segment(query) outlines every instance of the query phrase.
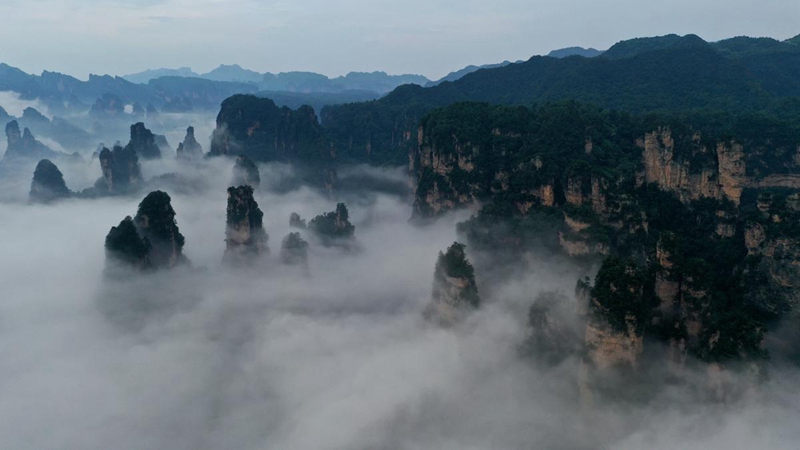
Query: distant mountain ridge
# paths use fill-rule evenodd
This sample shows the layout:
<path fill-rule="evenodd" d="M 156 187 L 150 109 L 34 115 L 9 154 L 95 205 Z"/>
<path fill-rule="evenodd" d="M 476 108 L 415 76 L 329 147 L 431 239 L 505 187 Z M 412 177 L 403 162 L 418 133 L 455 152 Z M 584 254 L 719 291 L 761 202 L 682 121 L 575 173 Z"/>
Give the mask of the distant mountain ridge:
<path fill-rule="evenodd" d="M 579 47 L 575 46 L 551 51 L 547 56 L 555 58 L 563 58 L 573 56 L 579 56 L 587 58 L 592 58 L 600 55 L 604 53 L 603 51 L 592 48 L 587 48 Z"/>
<path fill-rule="evenodd" d="M 165 76 L 173 76 L 199 78 L 213 81 L 246 83 L 256 85 L 261 91 L 279 91 L 312 93 L 316 92 L 329 93 L 339 93 L 347 91 L 369 91 L 381 94 L 387 93 L 399 86 L 405 84 L 413 84 L 426 85 L 431 81 L 423 76 L 414 74 L 392 75 L 380 71 L 372 72 L 351 72 L 346 75 L 333 78 L 311 72 L 303 72 L 261 73 L 243 68 L 237 64 L 220 66 L 207 73 L 199 74 L 186 67 L 178 69 L 155 69 L 122 76 L 128 81 L 140 84 L 146 84 L 155 79 Z"/>
<path fill-rule="evenodd" d="M 413 142 L 419 120 L 431 110 L 464 101 L 473 101 L 505 105 L 530 105 L 558 101 L 573 100 L 636 114 L 657 113 L 673 113 L 688 114 L 701 111 L 731 112 L 763 112 L 775 115 L 800 117 L 800 46 L 788 42 L 762 38 L 736 38 L 710 43 L 694 35 L 632 39 L 617 43 L 600 56 L 589 58 L 559 58 L 536 56 L 525 62 L 472 72 L 456 81 L 427 88 L 403 85 L 381 99 L 371 102 L 327 107 L 319 114 L 343 159 L 363 160 L 365 154 L 378 164 L 400 164 L 406 157 L 405 146 Z"/>
<path fill-rule="evenodd" d="M 484 69 L 491 69 L 506 66 L 513 63 L 509 61 L 505 61 L 497 64 L 489 64 L 480 66 L 470 65 L 462 69 L 450 73 L 444 77 L 438 80 L 428 82 L 424 87 L 433 87 L 447 81 L 456 81 L 471 73 Z"/>

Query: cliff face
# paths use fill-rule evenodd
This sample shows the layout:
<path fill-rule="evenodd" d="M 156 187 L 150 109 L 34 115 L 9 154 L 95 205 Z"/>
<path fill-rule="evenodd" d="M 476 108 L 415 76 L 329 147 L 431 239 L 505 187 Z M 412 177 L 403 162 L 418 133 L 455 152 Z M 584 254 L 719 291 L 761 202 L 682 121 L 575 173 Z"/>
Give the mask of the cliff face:
<path fill-rule="evenodd" d="M 134 220 L 136 227 L 142 238 L 147 240 L 151 246 L 149 257 L 151 264 L 157 268 L 172 268 L 188 262 L 182 251 L 185 241 L 184 237 L 180 232 L 175 220 L 175 212 L 171 204 L 171 198 L 167 193 L 160 191 L 154 191 L 147 195 L 140 204 Z"/>
<path fill-rule="evenodd" d="M 248 95 L 234 95 L 223 102 L 217 118 L 209 155 L 214 156 L 235 156 L 242 155 L 256 162 L 281 162 L 291 164 L 298 168 L 299 175 L 314 184 L 326 188 L 335 186 L 335 171 L 336 151 L 326 137 L 313 109 L 307 106 L 293 111 L 287 107 L 280 108 L 271 100 Z"/>
<path fill-rule="evenodd" d="M 194 133 L 194 128 L 190 126 L 187 129 L 186 135 L 183 142 L 179 144 L 177 151 L 178 158 L 187 159 L 195 159 L 203 156 L 203 149 L 201 144 L 196 139 Z"/>
<path fill-rule="evenodd" d="M 228 188 L 228 197 L 226 227 L 226 243 L 225 260 L 231 264 L 245 264 L 252 261 L 259 256 L 269 252 L 267 245 L 268 236 L 263 227 L 263 214 L 253 196 L 253 188 L 249 186 L 240 186 Z"/>
<path fill-rule="evenodd" d="M 744 188 L 748 183 L 746 172 L 745 155 L 743 146 L 736 142 L 718 142 L 714 148 L 708 148 L 701 143 L 699 134 L 692 136 L 692 141 L 684 144 L 688 148 L 683 155 L 677 154 L 671 130 L 667 128 L 661 128 L 645 135 L 644 139 L 636 142 L 642 149 L 645 182 L 657 184 L 662 190 L 674 193 L 684 202 L 706 198 L 721 200 L 726 199 L 738 205 Z"/>
<path fill-rule="evenodd" d="M 7 148 L 5 154 L 4 159 L 8 160 L 19 159 L 40 159 L 47 158 L 52 159 L 61 156 L 67 156 L 51 149 L 36 139 L 27 127 L 21 134 L 18 122 L 14 120 L 6 124 L 5 131 L 7 139 Z"/>
<path fill-rule="evenodd" d="M 32 203 L 48 203 L 69 197 L 71 193 L 67 187 L 64 180 L 63 175 L 56 165 L 49 160 L 45 159 L 38 163 L 34 172 L 29 198 Z"/>
<path fill-rule="evenodd" d="M 475 280 L 474 269 L 466 257 L 464 245 L 456 242 L 448 248 L 446 253 L 439 253 L 434 273 L 434 280 L 432 294 L 432 301 L 425 313 L 427 318 L 443 325 L 453 325 L 463 318 L 466 313 L 480 306 L 480 298 Z"/>
<path fill-rule="evenodd" d="M 136 190 L 143 182 L 141 171 L 137 154 L 132 148 L 116 146 L 111 150 L 104 148 L 101 150 L 98 157 L 100 162 L 102 172 L 102 176 L 95 185 L 102 193 L 111 194 L 117 194 L 129 192 Z"/>
<path fill-rule="evenodd" d="M 278 161 L 284 162 L 311 161 L 321 162 L 332 159 L 331 147 L 327 145 L 314 111 L 309 107 L 304 107 L 297 110 L 276 106 L 272 100 L 246 95 L 236 95 L 224 101 L 217 117 L 217 125 L 212 137 L 211 155 L 245 155 L 255 161 L 263 162 Z"/>
<path fill-rule="evenodd" d="M 462 104 L 434 112 L 422 122 L 419 150 L 409 158 L 416 187 L 414 215 L 432 217 L 457 208 L 471 208 L 479 212 L 458 227 L 474 248 L 503 263 L 501 254 L 513 254 L 522 262 L 526 252 L 555 251 L 579 264 L 604 260 L 590 295 L 583 299 L 587 323 L 582 337 L 585 355 L 580 379 L 586 393 L 603 391 L 602 385 L 613 380 L 624 383 L 658 358 L 643 359 L 642 355 L 659 355 L 671 377 L 682 378 L 693 361 L 713 368 L 705 380 L 717 396 L 729 396 L 733 387 L 723 381 L 744 368 L 759 374 L 769 354 L 779 357 L 790 347 L 781 336 L 770 337 L 770 331 L 800 314 L 800 188 L 799 130 L 791 124 L 773 121 L 758 127 L 749 119 L 724 132 L 674 120 L 668 126 L 571 105 L 549 106 L 534 110 Z"/>
<path fill-rule="evenodd" d="M 335 211 L 322 214 L 311 220 L 308 224 L 308 229 L 316 235 L 325 246 L 338 246 L 348 248 L 352 245 L 355 238 L 355 226 L 350 223 L 348 209 L 344 203 L 338 203 Z"/>
<path fill-rule="evenodd" d="M 125 280 L 131 276 L 131 270 L 135 273 L 174 268 L 183 265 L 189 264 L 189 260 L 182 253 L 185 240 L 175 221 L 175 212 L 171 205 L 171 200 L 167 192 L 155 191 L 147 195 L 140 204 L 135 218 L 129 216 L 122 220 L 118 226 L 112 227 L 105 239 L 106 264 L 105 273 L 107 277 Z M 142 299 L 145 303 L 150 300 Z"/>
<path fill-rule="evenodd" d="M 156 136 L 140 122 L 131 126 L 131 136 L 130 141 L 125 149 L 134 151 L 141 159 L 156 159 L 161 158 L 161 150 L 156 142 Z"/>

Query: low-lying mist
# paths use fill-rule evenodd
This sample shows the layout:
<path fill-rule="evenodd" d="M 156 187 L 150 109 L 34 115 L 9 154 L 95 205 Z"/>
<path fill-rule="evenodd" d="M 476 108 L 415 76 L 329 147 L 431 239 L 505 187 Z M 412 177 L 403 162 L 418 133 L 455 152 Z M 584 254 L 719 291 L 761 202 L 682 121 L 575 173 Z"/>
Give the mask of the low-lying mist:
<path fill-rule="evenodd" d="M 0 205 L 0 441 L 5 449 L 413 449 L 644 448 L 794 448 L 799 439 L 800 399 L 794 387 L 796 373 L 774 371 L 759 395 L 731 405 L 704 404 L 677 388 L 665 389 L 656 402 L 639 406 L 597 405 L 589 411 L 579 403 L 576 385 L 578 362 L 571 358 L 555 367 L 541 367 L 522 355 L 519 348 L 527 335 L 527 309 L 541 292 L 560 291 L 572 300 L 575 282 L 586 270 L 558 263 L 546 255 L 535 255 L 530 269 L 498 284 L 477 274 L 484 305 L 457 328 L 440 328 L 423 320 L 422 312 L 429 302 L 437 254 L 458 239 L 455 224 L 467 215 L 451 215 L 423 228 L 408 223 L 411 207 L 402 195 L 348 191 L 335 201 L 309 188 L 268 190 L 292 170 L 280 165 L 261 166 L 262 187 L 256 191 L 271 251 L 262 264 L 245 268 L 224 267 L 226 192 L 234 162 L 215 158 L 192 167 L 169 160 L 143 163 L 145 178 L 178 171 L 180 180 L 162 188 L 170 194 L 192 266 L 116 282 L 104 279 L 104 236 L 126 216 L 134 214 L 143 195 L 86 200 L 73 199 L 49 206 L 29 206 L 17 197 Z M 278 263 L 281 239 L 289 232 L 289 213 L 298 212 L 305 220 L 334 209 L 337 201 L 347 202 L 356 231 L 357 251 L 323 248 L 310 237 L 308 272 Z M 113 313 L 140 299 L 163 305 L 137 318 L 135 326 L 124 326 Z M 343 170 L 344 179 L 382 178 L 388 187 L 402 185 L 402 171 Z M 80 167 L 62 166 L 67 183 L 74 191 L 93 178 Z"/>

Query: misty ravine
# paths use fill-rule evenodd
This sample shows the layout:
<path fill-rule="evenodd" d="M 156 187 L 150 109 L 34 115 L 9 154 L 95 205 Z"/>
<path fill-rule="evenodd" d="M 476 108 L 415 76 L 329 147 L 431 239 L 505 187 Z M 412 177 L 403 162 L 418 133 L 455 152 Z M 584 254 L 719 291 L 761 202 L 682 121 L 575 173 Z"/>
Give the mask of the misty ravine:
<path fill-rule="evenodd" d="M 706 40 L 695 34 L 668 34 L 589 48 L 570 47 L 522 60 L 456 67 L 440 80 L 374 71 L 332 76 L 300 71 L 262 72 L 227 63 L 203 74 L 187 67 L 151 69 L 125 76 L 93 75 L 84 80 L 53 71 L 34 75 L 0 61 L 0 278 L 0 449 L 144 450 L 289 449 L 309 450 L 546 449 L 792 449 L 800 444 L 800 175 L 800 37 Z M 413 10 L 410 21 L 432 32 L 403 34 L 404 45 L 427 44 L 413 61 L 438 48 L 426 40 L 453 27 L 473 39 L 517 33 L 495 16 L 480 17 L 481 32 L 470 22 L 430 26 L 425 10 L 377 4 L 387 22 Z M 182 21 L 155 14 L 174 2 L 150 1 L 125 6 L 151 32 L 166 23 L 183 34 L 211 11 L 234 10 L 236 2 L 181 6 Z M 274 39 L 271 29 L 285 27 L 272 19 L 259 22 L 258 42 L 275 42 L 290 52 L 292 42 Z M 301 3 L 246 2 L 287 11 L 303 10 Z M 121 20 L 99 32 L 122 35 L 128 25 Z M 368 37 L 391 54 L 390 35 Z M 175 51 L 174 43 L 152 34 L 159 43 L 159 51 Z M 192 45 L 211 55 L 220 40 Z M 84 22 L 60 28 L 96 32 Z M 653 14 L 686 9 L 660 4 Z M 214 18 L 216 33 L 230 25 Z"/>
<path fill-rule="evenodd" d="M 600 437 L 610 443 L 626 435 L 622 430 L 638 430 L 617 444 L 622 448 L 640 448 L 643 441 L 664 443 L 701 436 L 709 447 L 724 447 L 729 441 L 757 443 L 768 436 L 786 440 L 797 437 L 790 422 L 797 412 L 782 388 L 796 375 L 777 376 L 765 389 L 762 399 L 734 409 L 697 404 L 681 390 L 664 392 L 657 406 L 609 408 L 589 414 L 582 411 L 574 387 L 577 360 L 568 360 L 554 368 L 538 368 L 520 358 L 518 348 L 525 334 L 527 306 L 538 291 L 570 292 L 580 271 L 544 258 L 535 263 L 536 270 L 482 293 L 486 304 L 457 329 L 444 329 L 426 322 L 421 315 L 428 303 L 437 254 L 456 238 L 455 223 L 465 217 L 455 215 L 423 228 L 408 224 L 410 205 L 395 197 L 382 195 L 350 202 L 361 252 L 347 253 L 317 245 L 309 247 L 310 276 L 278 263 L 276 252 L 260 267 L 232 268 L 223 265 L 226 191 L 233 161 L 216 160 L 200 170 L 208 185 L 203 194 L 173 195 L 173 204 L 194 270 L 152 274 L 122 285 L 121 294 L 180 306 L 153 314 L 135 330 L 120 327 L 101 313 L 104 257 L 101 238 L 112 224 L 137 209 L 138 197 L 67 201 L 51 206 L 1 204 L 4 300 L 0 306 L 0 354 L 2 358 L 0 408 L 2 435 L 22 448 L 318 448 L 518 448 L 534 441 L 552 449 L 589 446 Z M 284 194 L 256 191 L 266 230 L 273 236 L 287 235 L 292 211 L 308 218 L 332 208 L 331 201 L 311 190 L 301 189 Z M 261 166 L 263 179 L 275 179 L 282 167 Z M 766 403 L 781 392 L 782 401 Z"/>

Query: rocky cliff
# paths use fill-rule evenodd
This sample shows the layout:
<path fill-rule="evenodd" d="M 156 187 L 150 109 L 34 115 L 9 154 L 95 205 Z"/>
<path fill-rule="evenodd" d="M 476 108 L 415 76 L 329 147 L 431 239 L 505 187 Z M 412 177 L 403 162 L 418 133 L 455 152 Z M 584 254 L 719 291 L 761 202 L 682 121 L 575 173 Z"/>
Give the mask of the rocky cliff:
<path fill-rule="evenodd" d="M 315 111 L 307 106 L 294 110 L 284 107 L 279 107 L 271 100 L 248 95 L 236 95 L 227 99 L 223 102 L 217 118 L 209 155 L 214 156 L 244 156 L 256 162 L 281 162 L 293 165 L 301 178 L 315 185 L 331 190 L 335 185 L 336 173 L 335 169 L 336 151 L 327 138 L 317 119 Z"/>
<path fill-rule="evenodd" d="M 151 267 L 149 256 L 151 248 L 149 241 L 141 237 L 132 218 L 128 216 L 120 222 L 118 226 L 112 227 L 105 239 L 106 265 L 106 275 L 113 277 L 125 277 L 129 270 L 142 271 Z"/>
<path fill-rule="evenodd" d="M 67 187 L 62 174 L 56 165 L 49 160 L 43 159 L 36 166 L 33 176 L 29 198 L 32 203 L 48 203 L 69 197 L 71 193 Z"/>
<path fill-rule="evenodd" d="M 121 194 L 135 191 L 143 182 L 138 156 L 134 150 L 128 147 L 115 146 L 112 150 L 105 148 L 101 150 L 98 156 L 102 172 L 102 176 L 95 185 L 96 190 L 102 195 L 115 194 Z"/>
<path fill-rule="evenodd" d="M 4 156 L 4 160 L 9 161 L 24 159 L 42 159 L 46 158 L 51 159 L 66 155 L 51 149 L 36 139 L 28 128 L 24 128 L 24 132 L 20 132 L 20 128 L 17 120 L 13 120 L 6 124 L 5 131 L 7 139 L 7 148 Z"/>
<path fill-rule="evenodd" d="M 125 148 L 134 151 L 141 159 L 156 159 L 161 158 L 161 150 L 156 141 L 156 136 L 140 122 L 131 126 L 130 131 L 130 141 Z"/>
<path fill-rule="evenodd" d="M 536 109 L 495 107 L 481 104 L 462 104 L 432 113 L 422 121 L 418 149 L 410 159 L 416 190 L 414 215 L 430 218 L 458 208 L 469 208 L 478 213 L 458 227 L 475 251 L 485 251 L 491 261 L 509 253 L 524 262 L 526 253 L 553 252 L 581 265 L 604 261 L 586 302 L 585 352 L 581 386 L 593 392 L 609 379 L 624 383 L 644 365 L 662 360 L 674 377 L 682 377 L 690 361 L 699 361 L 711 368 L 706 378 L 718 397 L 728 397 L 734 387 L 720 381 L 746 366 L 749 373 L 760 373 L 769 354 L 776 356 L 785 350 L 768 333 L 800 313 L 799 285 L 800 200 L 800 133 L 792 122 L 771 121 L 764 127 L 753 118 L 731 122 L 728 128 L 672 119 L 636 118 L 570 104 L 552 105 Z M 660 356 L 643 360 L 643 353 Z"/>
<path fill-rule="evenodd" d="M 245 185 L 241 186 L 228 188 L 228 198 L 226 218 L 226 241 L 225 260 L 228 264 L 241 265 L 251 263 L 260 256 L 269 252 L 267 245 L 268 236 L 263 226 L 263 214 L 253 196 L 253 190 L 251 186 Z"/>
<path fill-rule="evenodd" d="M 187 128 L 186 135 L 183 142 L 179 144 L 177 151 L 178 158 L 187 159 L 195 159 L 203 156 L 203 149 L 201 144 L 196 139 L 194 133 L 194 128 L 190 126 Z"/>
<path fill-rule="evenodd" d="M 188 262 L 182 251 L 186 239 L 180 232 L 175 220 L 176 213 L 171 204 L 171 198 L 167 193 L 160 191 L 154 191 L 147 195 L 140 204 L 136 215 L 133 220 L 138 232 L 151 246 L 148 256 L 150 263 L 157 268 L 172 268 Z"/>
<path fill-rule="evenodd" d="M 344 203 L 338 203 L 335 211 L 325 213 L 314 218 L 308 224 L 308 230 L 312 232 L 326 246 L 338 246 L 348 248 L 352 246 L 355 236 L 355 226 L 350 223 L 348 209 Z"/>
<path fill-rule="evenodd" d="M 453 325 L 464 318 L 465 314 L 479 307 L 481 301 L 479 296 L 473 266 L 466 257 L 465 245 L 455 242 L 444 253 L 440 252 L 435 266 L 431 305 L 425 310 L 425 316 L 430 320 L 443 325 Z"/>

